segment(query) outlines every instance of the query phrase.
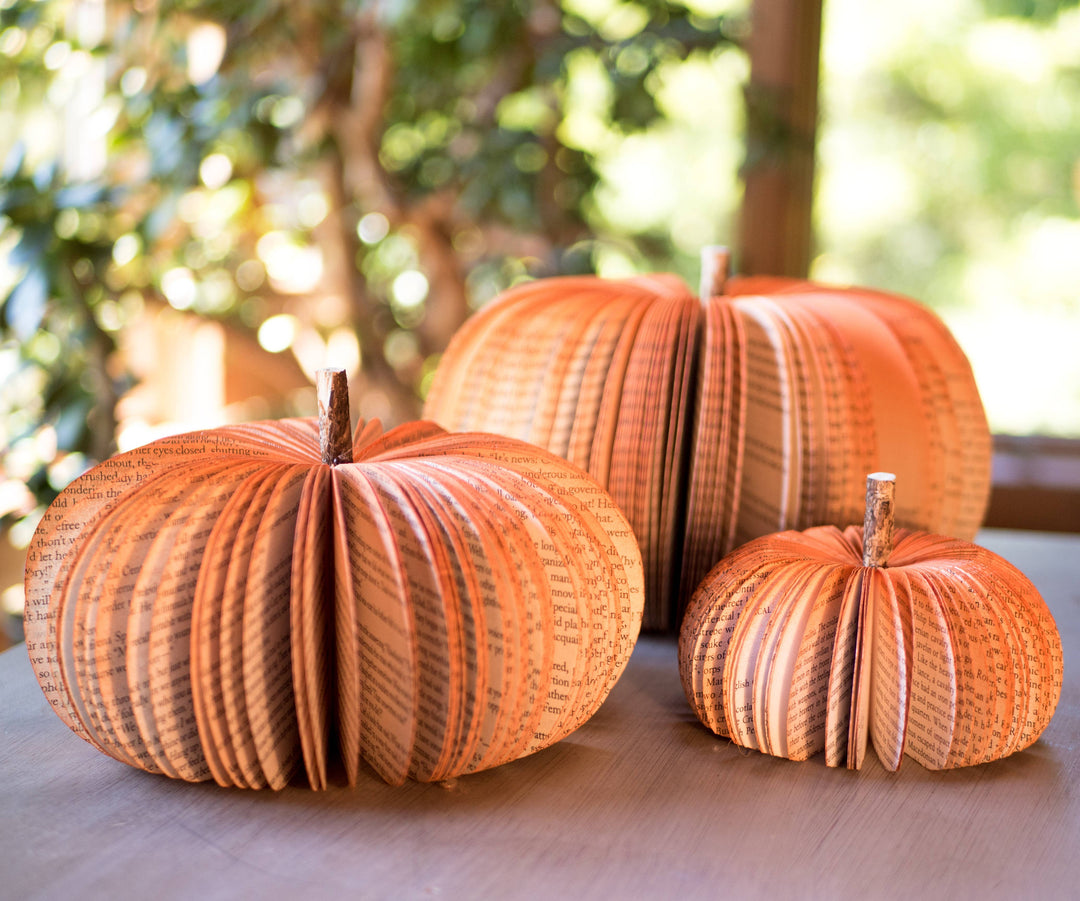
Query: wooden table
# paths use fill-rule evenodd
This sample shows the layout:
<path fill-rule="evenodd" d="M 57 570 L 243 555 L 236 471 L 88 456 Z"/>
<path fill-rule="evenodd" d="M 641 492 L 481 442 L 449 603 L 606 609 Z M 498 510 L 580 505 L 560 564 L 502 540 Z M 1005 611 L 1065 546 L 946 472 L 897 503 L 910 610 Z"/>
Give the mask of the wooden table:
<path fill-rule="evenodd" d="M 47 708 L 21 646 L 0 654 L 0 898 L 500 898 L 889 898 L 1078 898 L 1080 886 L 1080 536 L 984 532 L 979 540 L 1017 564 L 1041 589 L 1062 631 L 1066 662 L 1065 688 L 1055 718 L 1038 743 L 1003 762 L 934 774 L 907 760 L 896 775 L 887 774 L 873 756 L 861 772 L 827 769 L 820 756 L 800 764 L 741 751 L 708 733 L 694 721 L 680 690 L 672 638 L 642 638 L 625 675 L 597 715 L 569 739 L 529 758 L 448 784 L 386 787 L 371 777 L 354 790 L 254 792 L 178 782 L 142 773 L 104 757 L 70 733 Z"/>

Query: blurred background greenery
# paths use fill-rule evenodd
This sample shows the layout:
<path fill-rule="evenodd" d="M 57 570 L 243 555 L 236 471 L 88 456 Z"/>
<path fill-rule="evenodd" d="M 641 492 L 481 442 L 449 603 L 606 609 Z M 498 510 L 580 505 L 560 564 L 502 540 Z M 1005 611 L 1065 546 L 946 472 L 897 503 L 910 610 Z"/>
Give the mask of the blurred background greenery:
<path fill-rule="evenodd" d="M 695 285 L 700 246 L 735 242 L 745 141 L 749 0 L 518 0 L 502 3 L 473 0 L 249 0 L 0 0 L 0 516 L 15 560 L 50 497 L 92 462 L 166 432 L 313 410 L 313 370 L 332 363 L 349 369 L 356 412 L 391 423 L 414 417 L 442 347 L 468 314 L 520 279 L 574 271 L 616 276 L 657 269 L 679 272 Z M 823 27 L 812 277 L 907 293 L 938 309 L 971 357 L 994 431 L 1080 436 L 1080 13 L 1075 0 L 909 0 L 905 4 L 826 0 Z M 22 604 L 17 583 L 2 596 L 12 612 Z"/>

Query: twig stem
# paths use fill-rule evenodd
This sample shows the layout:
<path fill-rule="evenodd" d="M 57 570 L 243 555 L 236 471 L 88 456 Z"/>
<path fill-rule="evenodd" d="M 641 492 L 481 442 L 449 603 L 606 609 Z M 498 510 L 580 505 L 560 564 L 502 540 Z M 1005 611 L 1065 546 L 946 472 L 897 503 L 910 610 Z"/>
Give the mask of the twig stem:
<path fill-rule="evenodd" d="M 316 375 L 321 461 L 333 465 L 352 462 L 352 442 L 347 375 L 344 369 L 320 369 Z"/>
<path fill-rule="evenodd" d="M 719 245 L 712 245 L 701 248 L 701 267 L 699 293 L 700 300 L 704 304 L 711 298 L 721 296 L 725 293 L 726 283 L 731 273 L 731 254 L 729 248 Z"/>
<path fill-rule="evenodd" d="M 885 567 L 893 548 L 895 475 L 887 472 L 877 472 L 867 475 L 866 502 L 864 521 L 863 566 Z"/>

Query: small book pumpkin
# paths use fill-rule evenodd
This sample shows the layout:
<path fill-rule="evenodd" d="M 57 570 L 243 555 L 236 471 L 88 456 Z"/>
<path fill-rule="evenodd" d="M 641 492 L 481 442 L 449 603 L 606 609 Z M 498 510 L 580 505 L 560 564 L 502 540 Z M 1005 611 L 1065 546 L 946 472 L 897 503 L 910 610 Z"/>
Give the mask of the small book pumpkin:
<path fill-rule="evenodd" d="M 586 473 L 547 452 L 514 440 L 479 434 L 448 434 L 432 423 L 413 423 L 382 434 L 377 423 L 362 423 L 351 440 L 344 373 L 321 372 L 322 416 L 228 427 L 164 439 L 110 459 L 73 482 L 47 511 L 28 553 L 25 624 L 28 651 L 45 694 L 63 721 L 93 745 L 122 762 L 175 777 L 248 787 L 283 787 L 302 761 L 312 787 L 324 787 L 336 735 L 348 782 L 355 784 L 363 758 L 387 781 L 438 780 L 497 765 L 543 748 L 570 733 L 595 711 L 623 670 L 638 635 L 643 601 L 642 565 L 630 527 L 608 496 Z"/>
<path fill-rule="evenodd" d="M 1048 608 L 1033 585 L 1003 558 L 971 543 L 922 532 L 891 529 L 892 473 L 869 476 L 864 529 L 826 526 L 765 536 L 744 545 L 717 563 L 690 600 L 679 636 L 679 664 L 684 691 L 697 716 L 708 728 L 744 747 L 799 761 L 824 749 L 827 765 L 860 768 L 869 739 L 886 769 L 897 770 L 904 754 L 930 769 L 954 768 L 1000 759 L 1033 743 L 1049 723 L 1062 690 L 1062 642 Z"/>
<path fill-rule="evenodd" d="M 714 563 L 738 544 L 767 533 L 828 523 L 843 526 L 862 515 L 861 481 L 865 473 L 889 465 L 908 487 L 897 513 L 899 524 L 972 539 L 984 515 L 990 484 L 990 436 L 968 360 L 939 318 L 914 300 L 864 289 L 843 289 L 780 278 L 726 278 L 726 256 L 705 256 L 709 265 L 699 300 L 674 275 L 613 281 L 592 277 L 551 278 L 516 286 L 467 321 L 445 351 L 426 401 L 425 415 L 451 429 L 482 429 L 534 442 L 584 467 L 608 489 L 633 526 L 641 547 L 647 584 L 646 628 L 667 629 L 676 625 L 679 597 L 687 597 Z"/>

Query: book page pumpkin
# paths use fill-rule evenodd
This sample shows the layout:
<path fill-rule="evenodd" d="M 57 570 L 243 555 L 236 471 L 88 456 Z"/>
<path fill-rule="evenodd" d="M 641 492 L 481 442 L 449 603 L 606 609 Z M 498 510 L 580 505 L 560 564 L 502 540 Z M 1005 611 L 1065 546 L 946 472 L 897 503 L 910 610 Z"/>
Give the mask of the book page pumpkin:
<path fill-rule="evenodd" d="M 691 598 L 679 636 L 680 676 L 691 707 L 708 728 L 741 746 L 800 761 L 824 749 L 827 765 L 860 768 L 870 741 L 886 769 L 896 770 L 905 754 L 929 769 L 953 768 L 997 760 L 1031 745 L 1049 724 L 1060 695 L 1063 677 L 1062 643 L 1051 614 L 1033 585 L 1003 558 L 971 543 L 924 532 L 891 529 L 892 474 L 875 474 L 869 477 L 865 528 L 824 526 L 760 537 L 740 547 L 718 563 Z"/>
<path fill-rule="evenodd" d="M 302 763 L 312 787 L 325 787 L 336 734 L 348 781 L 355 784 L 364 759 L 388 782 L 439 780 L 505 763 L 560 740 L 592 715 L 620 675 L 636 642 L 643 603 L 643 574 L 632 531 L 607 494 L 586 473 L 548 452 L 512 439 L 480 434 L 450 434 L 431 423 L 414 423 L 382 433 L 377 423 L 362 423 L 351 438 L 344 373 L 321 372 L 322 417 L 231 426 L 163 439 L 112 458 L 69 485 L 46 514 L 29 549 L 26 583 L 26 645 L 43 690 L 61 719 L 98 749 L 133 766 L 193 781 L 212 778 L 223 785 L 281 788 Z"/>
<path fill-rule="evenodd" d="M 888 466 L 908 487 L 897 511 L 898 524 L 971 539 L 984 516 L 990 485 L 990 434 L 968 361 L 938 316 L 913 300 L 860 288 L 833 288 L 784 278 L 726 278 L 726 256 L 710 256 L 700 301 L 673 275 L 621 280 L 584 277 L 542 279 L 513 288 L 465 322 L 444 353 L 426 401 L 425 415 L 448 428 L 494 431 L 538 444 L 585 468 L 610 491 L 633 525 L 643 555 L 647 585 L 646 628 L 671 629 L 679 616 L 677 597 L 686 598 L 715 562 L 737 545 L 766 533 L 830 523 L 841 527 L 861 515 L 861 480 L 865 473 Z"/>

